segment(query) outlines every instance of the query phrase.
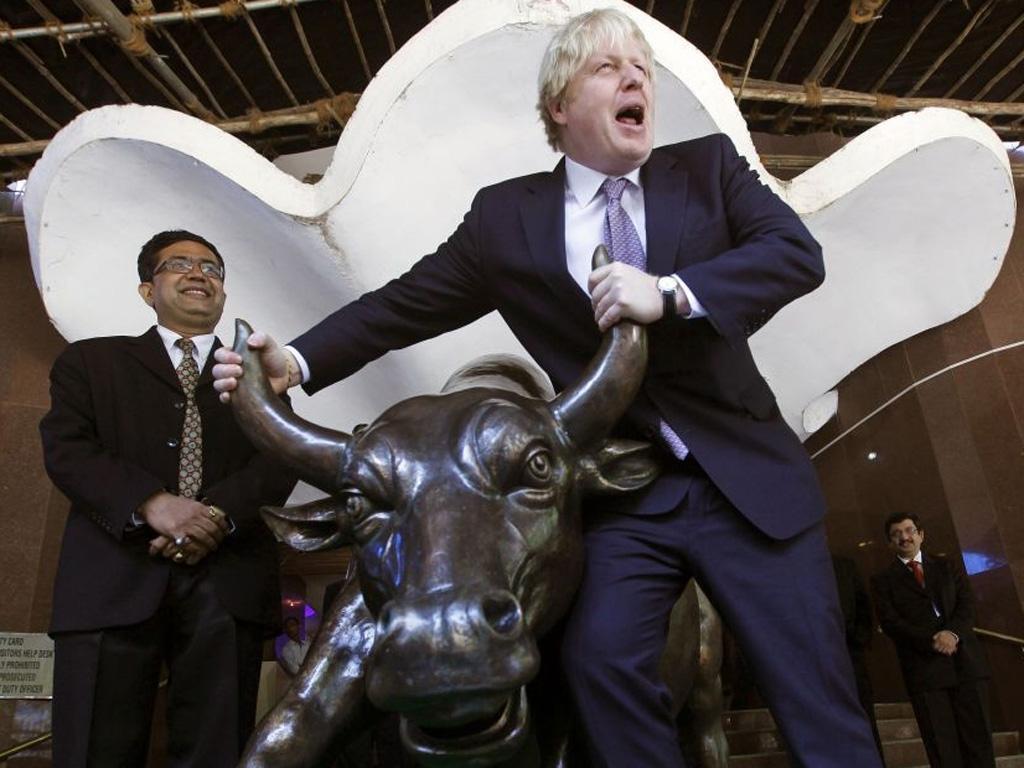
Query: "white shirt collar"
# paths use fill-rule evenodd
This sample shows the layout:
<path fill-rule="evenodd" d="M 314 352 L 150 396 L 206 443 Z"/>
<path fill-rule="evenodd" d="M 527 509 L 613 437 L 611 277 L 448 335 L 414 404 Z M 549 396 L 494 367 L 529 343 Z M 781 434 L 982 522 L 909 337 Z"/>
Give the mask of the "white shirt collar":
<path fill-rule="evenodd" d="M 915 561 L 919 563 L 923 563 L 922 554 L 922 550 L 919 549 L 916 555 L 911 559 L 905 559 L 898 555 L 898 559 L 905 565 L 908 565 L 911 560 Z"/>
<path fill-rule="evenodd" d="M 594 199 L 605 179 L 610 177 L 583 165 L 565 155 L 565 167 L 567 188 L 581 207 L 586 207 Z M 615 176 L 612 178 L 624 178 L 639 187 L 640 167 L 622 176 Z"/>
<path fill-rule="evenodd" d="M 204 367 L 216 337 L 214 333 L 190 336 L 195 346 L 195 355 L 200 371 Z M 182 354 L 181 348 L 175 345 L 175 341 L 185 337 L 158 324 L 157 331 L 172 362 L 176 365 Z"/>

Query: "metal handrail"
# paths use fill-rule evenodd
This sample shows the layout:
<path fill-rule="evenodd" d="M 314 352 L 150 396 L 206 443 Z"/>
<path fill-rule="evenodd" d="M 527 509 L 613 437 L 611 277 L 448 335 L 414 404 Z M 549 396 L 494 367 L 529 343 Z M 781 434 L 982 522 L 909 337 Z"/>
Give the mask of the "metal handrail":
<path fill-rule="evenodd" d="M 47 741 L 52 738 L 52 731 L 44 733 L 20 744 L 15 745 L 1 752 L 0 753 L 0 763 L 5 762 L 10 758 L 24 751 Z"/>
<path fill-rule="evenodd" d="M 4 763 L 10 758 L 26 750 L 52 739 L 52 730 L 34 737 L 24 742 L 12 746 L 0 752 L 0 763 Z M 169 679 L 165 678 L 158 682 L 158 688 L 164 688 L 167 684 Z"/>
<path fill-rule="evenodd" d="M 1024 652 L 1024 638 L 1018 637 L 976 627 L 972 628 L 976 634 L 1020 645 L 1022 652 Z"/>

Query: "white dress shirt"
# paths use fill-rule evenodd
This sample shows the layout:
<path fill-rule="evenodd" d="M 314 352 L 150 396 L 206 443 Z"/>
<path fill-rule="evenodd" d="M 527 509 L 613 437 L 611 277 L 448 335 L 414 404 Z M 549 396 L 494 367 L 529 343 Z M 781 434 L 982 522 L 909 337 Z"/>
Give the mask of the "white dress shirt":
<path fill-rule="evenodd" d="M 175 369 L 179 366 L 184 355 L 183 350 L 175 343 L 184 336 L 157 324 L 157 330 Z M 215 338 L 214 332 L 190 337 L 194 344 L 194 352 L 193 356 L 197 363 L 199 371 L 202 371 L 212 348 Z"/>
<path fill-rule="evenodd" d="M 607 201 L 601 191 L 606 175 L 582 165 L 566 156 L 565 161 L 566 179 L 565 202 L 565 241 L 568 273 L 589 297 L 587 282 L 591 270 L 593 252 L 597 245 L 603 242 L 605 216 Z M 621 199 L 622 207 L 633 223 L 645 253 L 647 252 L 644 195 L 640 180 L 640 168 L 620 177 L 628 180 Z M 689 287 L 676 275 L 672 275 L 686 296 L 691 310 L 686 317 L 690 319 L 705 317 L 707 313 Z"/>

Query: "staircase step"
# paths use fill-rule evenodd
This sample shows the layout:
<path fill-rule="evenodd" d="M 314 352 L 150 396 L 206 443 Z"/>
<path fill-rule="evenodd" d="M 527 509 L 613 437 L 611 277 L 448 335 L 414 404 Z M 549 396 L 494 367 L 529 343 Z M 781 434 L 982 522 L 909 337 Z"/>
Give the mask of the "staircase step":
<path fill-rule="evenodd" d="M 912 768 L 916 766 L 927 766 L 928 762 L 926 752 L 922 741 L 918 738 L 893 741 L 883 741 L 883 751 L 887 768 Z M 1017 732 L 998 732 L 993 734 L 993 743 L 996 756 L 1023 757 L 1019 754 L 1019 738 Z"/>
<path fill-rule="evenodd" d="M 730 755 L 745 755 L 766 752 L 781 751 L 785 749 L 782 739 L 776 729 L 768 730 L 754 730 L 730 731 L 726 733 Z"/>
<path fill-rule="evenodd" d="M 761 709 L 735 710 L 723 713 L 723 727 L 726 732 L 747 731 L 763 731 L 776 729 L 776 725 L 768 709 L 760 708 Z"/>
<path fill-rule="evenodd" d="M 996 756 L 996 764 L 997 768 L 1024 768 L 1024 754 L 1013 754 L 1015 755 Z M 930 766 L 926 763 L 921 765 L 912 768 L 930 768 Z"/>
<path fill-rule="evenodd" d="M 901 718 L 899 719 L 878 720 L 877 723 L 880 737 L 883 742 L 918 738 L 920 734 L 916 720 L 913 718 Z"/>
<path fill-rule="evenodd" d="M 723 726 L 726 731 L 764 731 L 776 728 L 773 718 L 767 708 L 729 711 L 723 714 Z M 906 702 L 884 702 L 875 704 L 875 712 L 881 733 L 882 721 L 895 720 L 916 722 L 911 705 Z"/>
<path fill-rule="evenodd" d="M 908 702 L 882 702 L 874 704 L 875 710 L 876 720 L 900 719 L 907 718 L 913 719 L 914 715 L 912 705 Z"/>

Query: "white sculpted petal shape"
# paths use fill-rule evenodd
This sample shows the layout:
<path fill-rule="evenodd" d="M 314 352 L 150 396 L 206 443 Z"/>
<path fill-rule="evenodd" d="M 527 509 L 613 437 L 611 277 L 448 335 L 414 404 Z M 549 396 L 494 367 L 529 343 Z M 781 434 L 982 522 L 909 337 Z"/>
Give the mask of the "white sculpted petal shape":
<path fill-rule="evenodd" d="M 790 183 L 778 182 L 764 171 L 734 100 L 707 59 L 675 33 L 625 3 L 602 0 L 462 0 L 421 31 L 388 62 L 365 91 L 321 182 L 309 186 L 289 177 L 232 136 L 180 113 L 153 107 L 107 107 L 85 113 L 58 134 L 31 175 L 24 206 L 35 273 L 48 313 L 66 338 L 140 332 L 152 323 L 152 312 L 137 298 L 133 261 L 141 244 L 157 230 L 183 227 L 216 242 L 227 260 L 227 306 L 219 334 L 230 338 L 232 317 L 241 316 L 285 341 L 338 306 L 401 272 L 452 232 L 479 187 L 507 177 L 552 168 L 558 157 L 548 148 L 534 107 L 536 72 L 552 26 L 590 7 L 613 5 L 632 15 L 648 35 L 658 59 L 656 142 L 661 144 L 723 130 L 766 181 L 794 207 L 824 246 L 828 277 L 821 289 L 786 308 L 751 340 L 752 348 L 791 425 L 804 436 L 802 411 L 855 367 L 897 341 L 960 315 L 978 303 L 998 272 L 1012 231 L 1016 206 L 1006 154 L 996 136 L 981 123 L 949 110 L 927 110 L 884 122 Z M 473 355 L 500 351 L 523 352 L 499 319 L 492 315 L 456 333 L 389 355 L 311 401 L 298 397 L 297 410 L 318 422 L 348 428 L 409 394 L 438 390 L 449 373 Z"/>

